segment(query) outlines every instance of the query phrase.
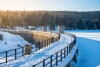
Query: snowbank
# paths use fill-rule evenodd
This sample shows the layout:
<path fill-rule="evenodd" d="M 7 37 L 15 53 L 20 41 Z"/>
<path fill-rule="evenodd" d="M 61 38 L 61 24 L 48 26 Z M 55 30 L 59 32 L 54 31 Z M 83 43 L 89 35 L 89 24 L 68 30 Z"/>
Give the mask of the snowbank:
<path fill-rule="evenodd" d="M 0 40 L 0 52 L 7 51 L 13 49 L 18 48 L 18 44 L 22 46 L 26 46 L 24 45 L 28 44 L 28 42 L 24 40 L 21 36 L 8 33 L 9 32 L 1 32 L 0 30 L 0 34 L 4 35 L 3 36 L 3 40 Z"/>
<path fill-rule="evenodd" d="M 75 54 L 77 49 L 77 45 L 76 44 L 73 48 L 73 49 L 69 55 L 64 59 L 63 58 L 62 62 L 57 63 L 60 65 L 56 66 L 53 67 L 57 67 L 66 67 L 66 66 L 73 58 Z"/>
<path fill-rule="evenodd" d="M 74 30 L 70 30 L 65 32 L 69 32 L 77 36 L 77 42 L 78 48 L 79 52 L 78 50 L 79 54 L 77 58 L 78 60 L 76 64 L 75 63 L 73 67 L 100 67 L 100 30 L 84 30 L 86 31 L 83 30 L 79 31 L 81 30 L 76 30 L 72 31 Z"/>
<path fill-rule="evenodd" d="M 100 65 L 98 66 L 96 67 L 100 67 Z"/>
<path fill-rule="evenodd" d="M 54 54 L 68 45 L 74 40 L 73 38 L 67 35 L 63 35 L 62 33 L 60 40 L 57 42 L 53 43 L 49 46 L 44 49 L 43 49 L 39 52 L 37 52 L 34 54 L 28 56 L 28 55 L 20 58 L 17 60 L 13 61 L 0 65 L 0 66 L 5 67 L 30 67 L 35 64 L 50 56 L 53 54 Z"/>

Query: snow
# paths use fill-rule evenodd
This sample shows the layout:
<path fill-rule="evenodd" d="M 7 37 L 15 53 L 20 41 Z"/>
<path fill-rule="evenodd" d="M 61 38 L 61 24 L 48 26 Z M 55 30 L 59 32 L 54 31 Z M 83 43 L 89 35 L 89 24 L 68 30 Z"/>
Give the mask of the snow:
<path fill-rule="evenodd" d="M 96 67 L 100 67 L 100 65 L 98 66 Z"/>
<path fill-rule="evenodd" d="M 72 58 L 74 55 L 76 51 L 76 50 L 78 46 L 79 51 L 78 60 L 76 64 L 73 64 L 73 67 L 100 67 L 100 30 L 71 30 L 73 31 L 69 30 L 64 31 L 67 32 L 69 32 L 76 35 L 77 37 L 77 42 L 70 54 L 64 59 L 63 60 L 63 61 L 58 63 L 58 66 L 53 66 L 56 67 L 65 67 Z M 0 67 L 30 67 L 35 64 L 41 61 L 46 58 L 47 58 L 51 55 L 54 54 L 68 45 L 72 42 L 73 38 L 67 35 L 63 35 L 62 33 L 60 40 L 57 42 L 53 43 L 49 46 L 45 48 L 40 50 L 41 51 L 38 51 L 31 55 L 27 55 L 16 60 L 8 62 L 8 63 L 1 64 Z M 16 41 L 17 40 L 11 39 L 8 38 L 8 40 L 12 40 Z M 4 42 L 2 42 L 4 45 L 5 40 Z M 0 46 L 1 49 L 3 47 L 1 46 Z M 20 39 L 18 40 L 22 42 Z M 8 33 L 7 36 L 9 36 L 8 34 L 10 33 Z M 2 32 L 0 32 L 0 33 L 4 33 Z M 22 44 L 21 44 L 22 46 L 24 45 Z M 47 63 L 49 61 L 48 59 Z M 17 36 L 19 35 L 14 35 Z M 10 35 L 12 35 L 11 33 Z M 10 58 L 12 58 L 11 56 Z M 41 67 L 41 63 L 40 66 Z M 9 41 L 8 42 L 9 44 Z"/>
<path fill-rule="evenodd" d="M 77 37 L 77 43 L 76 43 L 78 47 L 79 51 L 79 54 L 77 59 L 78 59 L 77 63 L 72 65 L 74 66 L 72 67 L 98 67 L 96 66 L 100 67 L 99 64 L 100 66 L 100 30 L 71 30 L 73 31 L 70 30 L 65 32 L 69 32 L 76 35 Z"/>
<path fill-rule="evenodd" d="M 62 49 L 68 45 L 73 41 L 73 38 L 71 36 L 67 35 L 61 34 L 61 37 L 59 41 L 51 44 L 50 46 L 46 47 L 46 48 L 34 53 L 35 54 L 29 55 L 27 55 L 18 59 L 14 61 L 9 62 L 4 64 L 1 64 L 0 66 L 5 67 L 30 67 L 35 64 L 41 61 L 46 58 L 47 58 L 53 54 L 54 54 Z M 73 52 L 74 54 L 74 51 Z"/>
<path fill-rule="evenodd" d="M 22 50 L 23 49 L 18 46 L 19 45 L 23 47 L 24 46 L 27 44 L 28 44 L 28 42 L 24 40 L 21 36 L 8 33 L 9 32 L 1 32 L 0 30 L 0 34 L 4 35 L 3 36 L 3 38 L 4 39 L 0 40 L 0 51 L 1 55 L 0 53 L 0 58 L 4 57 L 2 58 L 4 59 L 0 59 L 0 63 L 5 62 L 6 58 L 5 60 L 6 54 L 6 52 L 4 51 L 9 51 L 10 52 L 7 52 L 7 54 L 8 56 L 11 55 L 13 56 L 8 57 L 8 60 L 14 59 L 15 56 L 13 55 L 11 54 L 15 54 L 15 53 L 14 49 L 18 48 L 20 49 L 17 49 L 17 52 L 21 52 Z M 21 56 L 22 56 L 22 55 L 21 53 L 16 55 L 18 56 L 16 57 Z M 12 50 L 14 51 L 10 51 L 8 50 Z M 1 53 L 2 52 L 4 53 Z"/>
<path fill-rule="evenodd" d="M 67 64 L 71 61 L 75 54 L 77 49 L 77 45 L 76 44 L 73 48 L 73 49 L 69 55 L 64 59 L 63 58 L 62 62 L 57 63 L 60 65 L 56 66 L 53 67 L 66 67 Z"/>
<path fill-rule="evenodd" d="M 83 33 L 92 33 L 97 32 L 95 33 L 100 33 L 100 30 L 65 30 L 65 32 L 72 32 Z"/>
<path fill-rule="evenodd" d="M 9 32 L 1 32 L 0 30 L 0 34 L 4 35 L 3 36 L 3 40 L 0 40 L 0 52 L 2 52 L 7 51 L 12 49 L 19 48 L 18 45 L 19 44 L 21 46 L 26 46 L 24 45 L 28 44 L 28 42 L 24 40 L 21 36 L 8 33 Z M 6 45 L 5 43 L 6 41 Z"/>
<path fill-rule="evenodd" d="M 80 37 L 90 39 L 98 41 L 100 41 L 100 30 L 89 30 L 85 31 L 87 30 L 80 32 L 80 29 L 78 33 L 78 30 L 74 31 L 76 30 L 73 31 L 66 31 L 69 32 L 77 36 L 78 37 Z M 89 31 L 89 32 L 88 33 L 88 31 Z"/>

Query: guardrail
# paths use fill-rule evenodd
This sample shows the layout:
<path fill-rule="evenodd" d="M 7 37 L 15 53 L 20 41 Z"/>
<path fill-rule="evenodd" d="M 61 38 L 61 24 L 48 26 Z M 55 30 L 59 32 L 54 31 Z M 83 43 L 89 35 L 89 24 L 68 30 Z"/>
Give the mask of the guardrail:
<path fill-rule="evenodd" d="M 25 54 L 25 46 L 22 47 L 14 49 L 8 51 L 0 52 L 0 64 L 5 63 L 9 62 L 7 61 L 15 60 L 20 57 L 24 56 Z M 52 43 L 53 43 L 59 40 L 59 37 L 56 37 L 58 38 L 54 38 L 53 40 L 49 39 L 41 42 L 36 43 L 38 42 L 35 43 L 35 48 L 34 45 L 30 47 L 32 47 L 31 51 L 32 49 L 31 54 L 39 50 L 44 48 L 45 47 L 49 46 L 51 42 Z"/>
<path fill-rule="evenodd" d="M 62 59 L 67 57 L 68 53 L 69 55 L 71 51 L 72 50 L 76 43 L 76 36 L 72 34 L 67 33 L 67 35 L 69 35 L 73 37 L 74 39 L 70 44 L 61 50 L 52 55 L 38 63 L 33 65 L 32 67 L 47 67 L 45 66 L 49 67 L 53 67 L 55 64 L 57 67 L 58 63 L 58 62 L 62 61 Z M 69 64 L 66 66 L 69 67 L 70 61 Z"/>

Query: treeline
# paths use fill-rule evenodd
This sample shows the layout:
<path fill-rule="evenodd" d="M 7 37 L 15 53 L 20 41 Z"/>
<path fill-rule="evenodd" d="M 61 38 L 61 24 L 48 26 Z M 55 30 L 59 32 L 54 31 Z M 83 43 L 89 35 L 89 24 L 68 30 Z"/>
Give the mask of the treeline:
<path fill-rule="evenodd" d="M 91 11 L 85 12 L 69 11 L 0 11 L 0 27 L 3 28 L 11 27 L 12 28 L 16 26 L 27 26 L 25 27 L 30 26 L 37 26 L 35 27 L 44 26 L 50 26 L 51 29 L 55 29 L 56 26 L 60 25 L 64 25 L 65 27 L 65 29 L 76 29 L 87 30 L 96 29 L 100 29 L 100 11 Z"/>

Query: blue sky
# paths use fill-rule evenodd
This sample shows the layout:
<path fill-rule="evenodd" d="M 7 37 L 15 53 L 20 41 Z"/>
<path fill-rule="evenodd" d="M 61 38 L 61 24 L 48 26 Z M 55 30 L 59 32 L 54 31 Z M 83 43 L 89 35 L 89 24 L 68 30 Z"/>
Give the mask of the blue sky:
<path fill-rule="evenodd" d="M 9 10 L 7 9 L 14 10 L 60 10 L 58 11 L 62 10 L 75 11 L 93 11 L 100 10 L 100 0 L 0 0 L 0 10 Z"/>

